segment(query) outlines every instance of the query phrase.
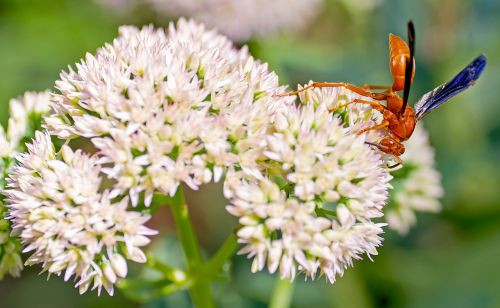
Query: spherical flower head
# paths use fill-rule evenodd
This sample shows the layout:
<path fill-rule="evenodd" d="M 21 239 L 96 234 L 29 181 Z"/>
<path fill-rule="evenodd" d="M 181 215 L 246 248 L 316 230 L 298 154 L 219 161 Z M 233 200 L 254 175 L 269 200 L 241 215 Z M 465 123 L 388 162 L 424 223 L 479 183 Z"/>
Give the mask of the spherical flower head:
<path fill-rule="evenodd" d="M 105 174 L 115 182 L 111 196 L 129 194 L 133 204 L 137 204 L 141 193 L 145 193 L 145 204 L 149 206 L 154 192 L 173 195 L 182 181 L 193 189 L 212 180 L 218 181 L 227 167 L 241 160 L 236 143 L 243 138 L 248 140 L 265 132 L 270 110 L 291 100 L 283 99 L 278 101 L 270 100 L 272 94 L 280 90 L 276 74 L 267 71 L 267 65 L 254 61 L 245 48 L 241 50 L 235 49 L 228 39 L 191 21 L 180 20 L 177 25 L 171 24 L 167 31 L 150 27 L 139 29 L 132 27 L 121 27 L 119 37 L 110 44 L 98 50 L 95 56 L 89 54 L 77 67 L 61 74 L 61 79 L 55 83 L 60 92 L 54 99 L 54 107 L 56 114 L 46 119 L 46 126 L 52 134 L 64 139 L 79 137 L 89 138 L 96 147 Z"/>
<path fill-rule="evenodd" d="M 206 0 L 202 1 L 190 0 L 186 1 L 178 0 L 171 1 L 149 0 L 156 11 L 162 12 L 166 15 L 191 16 L 205 23 L 210 26 L 220 30 L 234 41 L 246 41 L 252 38 L 270 36 L 279 32 L 293 33 L 306 27 L 317 14 L 321 7 L 323 1 L 319 0 L 276 0 L 272 1 L 258 0 Z"/>
<path fill-rule="evenodd" d="M 3 193 L 8 175 L 15 162 L 14 158 L 17 153 L 25 150 L 24 141 L 28 140 L 33 136 L 36 129 L 41 127 L 41 116 L 49 112 L 49 91 L 39 93 L 31 92 L 27 92 L 22 96 L 10 100 L 9 105 L 10 116 L 8 121 L 8 125 L 5 131 L 0 124 L 0 279 L 2 279 L 7 273 L 14 277 L 18 277 L 23 267 L 20 250 L 21 246 L 17 238 L 11 236 L 11 224 L 5 217 L 7 213 L 7 209 L 4 204 L 4 197 Z"/>
<path fill-rule="evenodd" d="M 28 152 L 17 155 L 19 164 L 11 170 L 8 187 L 4 193 L 7 197 L 9 212 L 8 218 L 13 222 L 13 233 L 21 238 L 25 252 L 32 252 L 26 262 L 27 265 L 41 264 L 44 270 L 51 274 L 61 275 L 64 271 L 64 279 L 68 280 L 73 277 L 82 294 L 92 285 L 100 291 L 103 286 L 109 294 L 113 294 L 113 285 L 118 279 L 127 275 L 126 258 L 136 262 L 145 262 L 146 258 L 140 247 L 149 244 L 149 236 L 157 233 L 144 225 L 150 216 L 127 210 L 128 199 L 124 197 L 120 200 L 112 199 L 108 191 L 100 192 L 101 182 L 101 170 L 96 158 L 85 154 L 79 150 L 74 152 L 65 144 L 57 154 L 48 133 L 37 132 L 34 142 L 28 145 Z"/>
<path fill-rule="evenodd" d="M 441 207 L 439 200 L 443 195 L 443 191 L 440 173 L 434 168 L 434 152 L 429 142 L 427 133 L 422 125 L 418 124 L 411 138 L 405 142 L 406 152 L 401 157 L 404 162 L 403 167 L 392 172 L 394 178 L 391 183 L 395 188 L 391 193 L 389 206 L 386 209 L 385 215 L 390 228 L 395 230 L 402 235 L 407 234 L 409 230 L 416 222 L 416 212 L 438 212 Z"/>
<path fill-rule="evenodd" d="M 171 0 L 167 1 L 161 0 L 98 0 L 101 2 L 121 11 L 131 11 L 140 4 L 149 4 L 153 10 L 161 15 L 170 17 L 189 16 L 219 30 L 233 40 L 241 42 L 254 38 L 270 36 L 279 32 L 293 33 L 306 27 L 319 12 L 323 2 L 322 0 L 275 0 L 271 1 L 259 0 Z"/>
<path fill-rule="evenodd" d="M 314 89 L 301 94 L 301 105 L 277 111 L 273 125 L 273 132 L 266 137 L 258 163 L 261 167 L 261 173 L 250 173 L 237 167 L 229 173 L 225 182 L 225 195 L 231 203 L 226 209 L 238 218 L 242 226 L 237 235 L 244 246 L 240 252 L 253 259 L 252 271 L 260 271 L 267 267 L 270 272 L 279 271 L 281 278 L 293 279 L 297 272 L 303 272 L 306 276 L 314 279 L 320 273 L 325 275 L 332 284 L 338 275 L 342 275 L 345 269 L 353 264 L 353 260 L 361 258 L 363 254 L 372 255 L 377 254 L 376 248 L 381 244 L 382 224 L 371 221 L 382 216 L 382 209 L 387 198 L 390 177 L 379 154 L 365 143 L 365 135 L 357 136 L 350 127 L 342 122 L 342 118 L 328 110 L 329 103 L 338 104 L 338 91 Z"/>

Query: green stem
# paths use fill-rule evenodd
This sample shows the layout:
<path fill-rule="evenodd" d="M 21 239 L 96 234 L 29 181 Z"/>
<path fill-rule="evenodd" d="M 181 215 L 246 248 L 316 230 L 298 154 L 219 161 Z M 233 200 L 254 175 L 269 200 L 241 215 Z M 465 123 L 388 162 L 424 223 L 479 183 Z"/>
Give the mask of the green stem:
<path fill-rule="evenodd" d="M 225 241 L 222 245 L 207 263 L 206 266 L 207 271 L 211 276 L 219 273 L 224 265 L 227 261 L 229 259 L 233 256 L 238 246 L 237 237 L 234 233 L 231 233 L 229 237 Z"/>
<path fill-rule="evenodd" d="M 360 268 L 353 268 L 334 284 L 336 285 L 327 293 L 334 307 L 350 308 L 363 307 L 370 308 L 375 306 L 373 302 L 369 291 L 366 284 L 366 280 Z"/>
<path fill-rule="evenodd" d="M 189 274 L 192 275 L 196 273 L 203 265 L 203 260 L 199 244 L 195 234 L 183 192 L 180 186 L 172 200 L 171 208 L 174 220 L 176 224 L 177 232 L 186 258 Z M 204 277 L 199 277 L 189 289 L 195 306 L 200 308 L 203 307 L 215 307 L 210 288 L 209 281 Z"/>
<path fill-rule="evenodd" d="M 280 279 L 278 275 L 278 280 L 275 287 L 271 300 L 269 307 L 272 308 L 285 308 L 290 307 L 291 302 L 293 294 L 293 283 L 286 279 Z"/>

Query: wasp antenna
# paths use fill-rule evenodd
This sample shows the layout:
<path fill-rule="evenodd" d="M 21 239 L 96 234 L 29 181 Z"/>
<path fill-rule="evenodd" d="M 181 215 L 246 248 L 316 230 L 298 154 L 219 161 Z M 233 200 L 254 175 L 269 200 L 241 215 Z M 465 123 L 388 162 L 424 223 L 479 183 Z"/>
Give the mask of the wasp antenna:
<path fill-rule="evenodd" d="M 365 144 L 369 144 L 368 145 L 376 147 L 376 148 L 381 149 L 381 146 L 379 144 L 366 141 L 365 140 Z"/>
<path fill-rule="evenodd" d="M 400 111 L 400 115 L 403 115 L 406 109 L 407 103 L 408 105 L 409 91 L 411 86 L 412 80 L 412 76 L 414 65 L 414 61 L 415 39 L 415 31 L 414 26 L 411 20 L 408 23 L 408 42 L 409 46 L 410 54 L 409 60 L 407 62 L 405 74 L 405 80 L 403 98 L 403 103 L 402 107 Z"/>

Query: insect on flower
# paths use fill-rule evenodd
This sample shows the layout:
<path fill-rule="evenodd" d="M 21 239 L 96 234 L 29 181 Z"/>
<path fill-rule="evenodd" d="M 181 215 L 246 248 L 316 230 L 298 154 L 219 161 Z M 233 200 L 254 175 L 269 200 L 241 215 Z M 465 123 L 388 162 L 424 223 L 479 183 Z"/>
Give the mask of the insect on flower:
<path fill-rule="evenodd" d="M 405 148 L 402 142 L 410 138 L 418 121 L 442 104 L 457 94 L 463 91 L 475 83 L 486 66 L 487 59 L 485 55 L 480 55 L 455 76 L 452 80 L 437 87 L 433 90 L 423 95 L 415 104 L 413 109 L 408 103 L 409 92 L 415 73 L 414 47 L 415 43 L 415 32 L 413 22 L 408 21 L 408 46 L 402 38 L 392 34 L 389 35 L 390 69 L 393 80 L 393 85 L 367 85 L 360 87 L 342 82 L 314 82 L 299 90 L 275 96 L 283 96 L 294 95 L 311 88 L 332 87 L 344 87 L 362 96 L 370 98 L 375 101 L 356 99 L 329 110 L 333 112 L 354 103 L 367 104 L 382 114 L 383 120 L 378 124 L 361 130 L 356 133 L 361 134 L 371 130 L 383 129 L 386 133 L 384 137 L 376 143 L 365 142 L 376 147 L 383 152 L 394 156 L 397 163 L 388 168 L 393 168 L 403 163 L 400 157 L 404 152 Z M 399 96 L 397 92 L 403 90 L 403 99 Z M 370 90 L 386 90 L 382 92 L 374 92 Z M 385 106 L 379 101 L 387 101 Z"/>

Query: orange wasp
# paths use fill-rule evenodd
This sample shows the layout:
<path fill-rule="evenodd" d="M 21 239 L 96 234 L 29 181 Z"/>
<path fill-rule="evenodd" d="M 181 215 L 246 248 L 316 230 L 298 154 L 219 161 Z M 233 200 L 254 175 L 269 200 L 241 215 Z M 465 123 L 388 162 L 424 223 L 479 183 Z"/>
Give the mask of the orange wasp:
<path fill-rule="evenodd" d="M 393 80 L 392 86 L 383 86 L 367 85 L 359 87 L 343 82 L 315 82 L 299 90 L 283 94 L 279 94 L 275 96 L 285 96 L 294 95 L 311 88 L 328 87 L 344 87 L 362 96 L 373 99 L 374 101 L 355 99 L 345 104 L 340 105 L 330 110 L 332 113 L 353 103 L 367 104 L 382 114 L 383 119 L 380 123 L 357 132 L 359 134 L 372 130 L 382 129 L 386 130 L 386 135 L 377 143 L 365 142 L 376 147 L 383 152 L 394 156 L 398 163 L 388 167 L 393 168 L 403 163 L 399 156 L 405 152 L 405 148 L 402 142 L 410 138 L 415 128 L 416 122 L 449 99 L 474 84 L 486 66 L 486 58 L 483 54 L 476 58 L 450 81 L 437 87 L 433 90 L 423 95 L 413 109 L 408 103 L 409 92 L 415 73 L 415 61 L 414 56 L 415 34 L 413 22 L 409 20 L 408 27 L 408 39 L 409 47 L 399 36 L 389 34 L 389 51 L 390 69 Z M 403 99 L 399 96 L 397 92 L 403 90 Z M 377 89 L 386 90 L 383 92 L 371 92 Z M 386 106 L 379 102 L 386 101 Z"/>

